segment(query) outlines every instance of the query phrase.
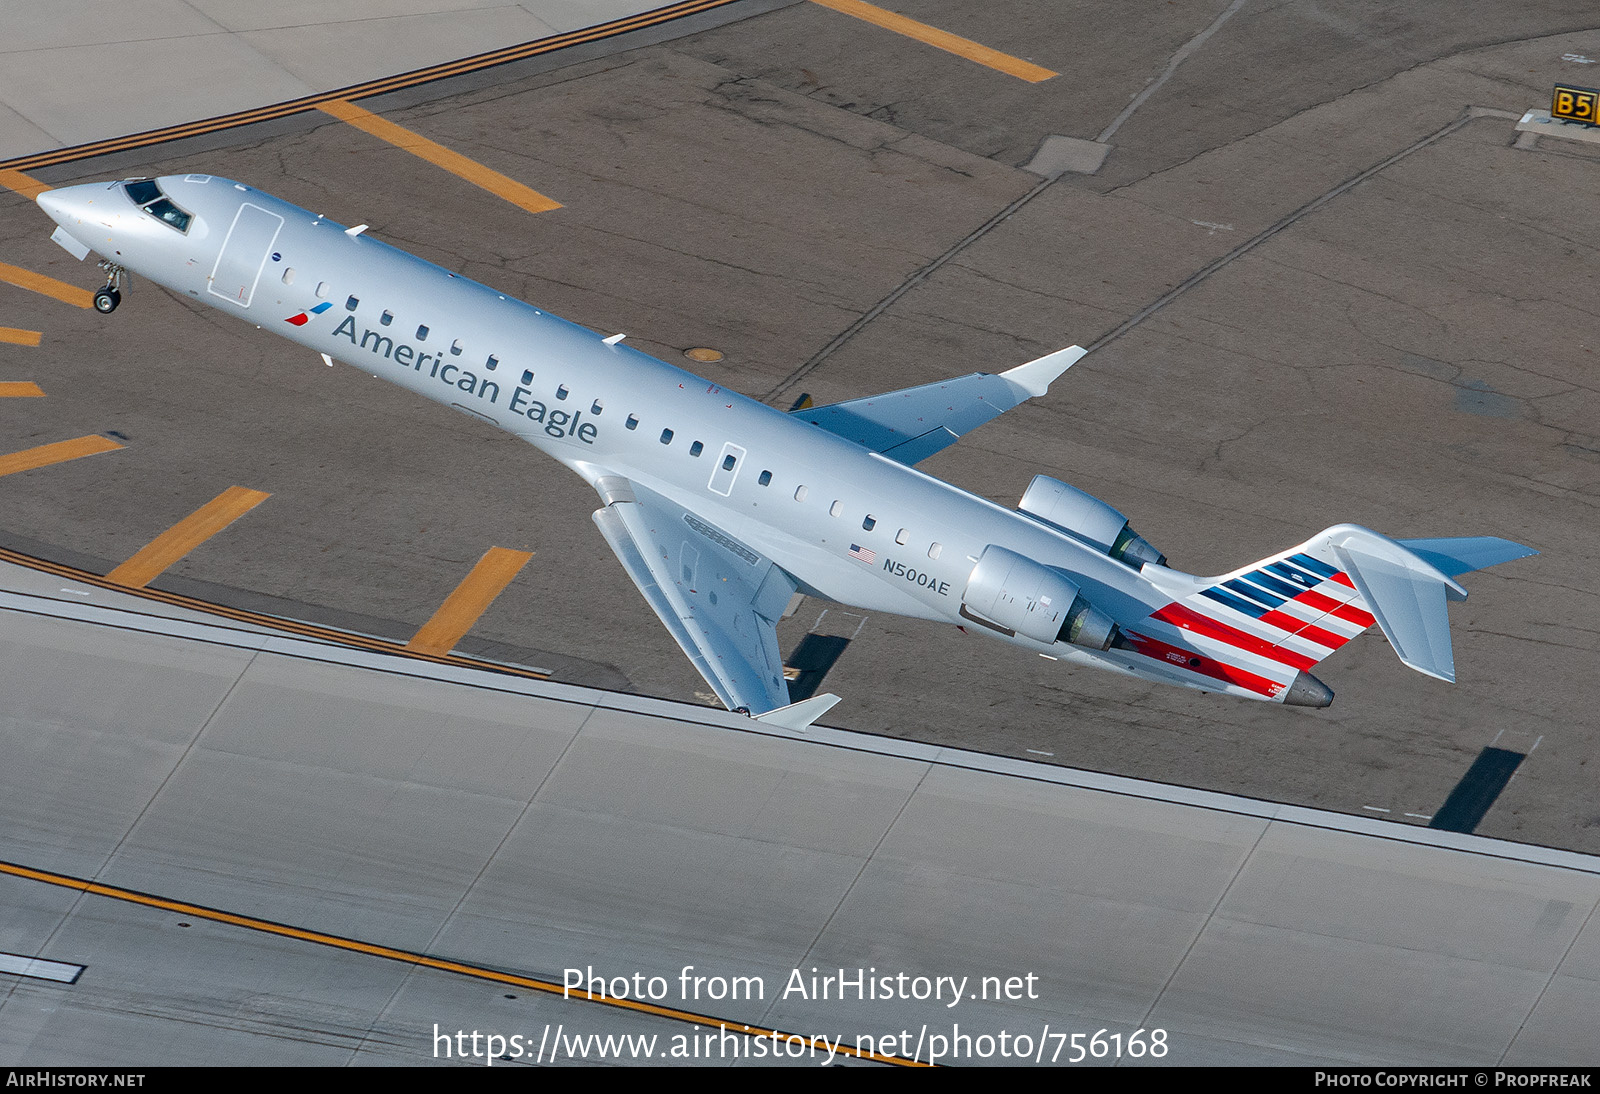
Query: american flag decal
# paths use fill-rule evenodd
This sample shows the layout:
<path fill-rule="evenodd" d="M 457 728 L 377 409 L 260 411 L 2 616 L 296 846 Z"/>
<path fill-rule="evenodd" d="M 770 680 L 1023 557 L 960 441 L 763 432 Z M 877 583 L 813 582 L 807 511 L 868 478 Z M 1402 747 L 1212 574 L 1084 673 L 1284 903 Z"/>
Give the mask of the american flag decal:
<path fill-rule="evenodd" d="M 875 562 L 876 555 L 874 551 L 867 549 L 855 544 L 852 544 L 849 551 L 850 556 L 862 562 L 870 564 Z"/>

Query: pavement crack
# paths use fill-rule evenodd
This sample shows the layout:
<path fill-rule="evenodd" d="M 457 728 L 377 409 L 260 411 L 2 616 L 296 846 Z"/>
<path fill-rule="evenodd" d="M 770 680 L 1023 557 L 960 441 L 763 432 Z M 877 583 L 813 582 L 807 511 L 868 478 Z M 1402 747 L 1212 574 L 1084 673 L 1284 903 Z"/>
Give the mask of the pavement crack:
<path fill-rule="evenodd" d="M 764 402 L 778 398 L 812 372 L 892 306 L 896 302 L 967 248 L 1014 214 L 1050 186 L 1054 180 L 1046 177 L 932 261 L 915 272 L 809 359 L 761 397 Z"/>

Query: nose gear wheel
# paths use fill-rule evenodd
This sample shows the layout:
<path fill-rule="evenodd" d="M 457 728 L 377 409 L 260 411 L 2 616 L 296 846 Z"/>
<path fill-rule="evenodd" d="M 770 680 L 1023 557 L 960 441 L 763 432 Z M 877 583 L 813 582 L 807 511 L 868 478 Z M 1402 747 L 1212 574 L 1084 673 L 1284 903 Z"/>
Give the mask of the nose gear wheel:
<path fill-rule="evenodd" d="M 116 309 L 122 299 L 120 289 L 125 268 L 108 260 L 103 260 L 98 263 L 100 268 L 106 271 L 108 279 L 107 284 L 93 295 L 93 305 L 99 313 L 108 314 Z"/>

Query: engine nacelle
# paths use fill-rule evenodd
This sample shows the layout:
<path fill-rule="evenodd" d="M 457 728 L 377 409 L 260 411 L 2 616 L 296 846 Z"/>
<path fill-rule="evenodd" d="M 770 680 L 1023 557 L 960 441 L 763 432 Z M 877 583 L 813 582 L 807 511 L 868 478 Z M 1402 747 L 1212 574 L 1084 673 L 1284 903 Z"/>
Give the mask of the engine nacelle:
<path fill-rule="evenodd" d="M 1108 648 L 1120 632 L 1111 618 L 1088 602 L 1077 585 L 1060 572 L 1000 546 L 989 545 L 973 570 L 962 597 L 963 614 L 989 626 L 1047 644 L 1063 641 L 1101 650 Z"/>
<path fill-rule="evenodd" d="M 1148 562 L 1166 566 L 1166 557 L 1132 529 L 1125 516 L 1106 503 L 1068 484 L 1043 475 L 1036 475 L 1019 504 L 1019 509 L 1094 545 L 1112 557 L 1137 568 Z"/>

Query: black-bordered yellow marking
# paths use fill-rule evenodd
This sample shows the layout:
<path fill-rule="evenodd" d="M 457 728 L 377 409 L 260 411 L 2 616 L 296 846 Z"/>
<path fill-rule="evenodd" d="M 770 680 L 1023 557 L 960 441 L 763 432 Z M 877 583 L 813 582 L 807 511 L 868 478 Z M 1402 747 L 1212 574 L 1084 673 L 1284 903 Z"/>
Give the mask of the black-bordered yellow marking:
<path fill-rule="evenodd" d="M 1600 90 L 1573 85 L 1555 84 L 1553 90 L 1551 116 L 1553 120 L 1574 121 L 1593 126 L 1600 124 Z"/>

